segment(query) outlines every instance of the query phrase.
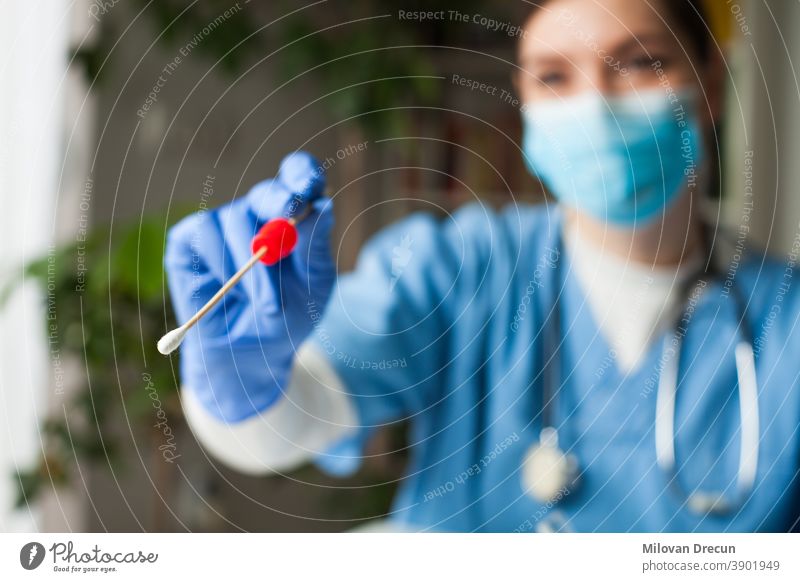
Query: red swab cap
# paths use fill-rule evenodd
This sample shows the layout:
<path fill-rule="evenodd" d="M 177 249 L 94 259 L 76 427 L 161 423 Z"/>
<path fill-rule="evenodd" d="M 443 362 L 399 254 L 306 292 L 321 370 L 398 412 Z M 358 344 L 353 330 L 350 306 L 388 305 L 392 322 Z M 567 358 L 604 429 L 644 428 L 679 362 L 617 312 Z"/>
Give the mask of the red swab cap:
<path fill-rule="evenodd" d="M 267 265 L 273 265 L 290 254 L 296 245 L 298 237 L 296 228 L 289 220 L 282 218 L 276 218 L 268 222 L 261 228 L 252 241 L 252 252 L 255 254 L 264 247 L 268 248 L 260 261 Z"/>

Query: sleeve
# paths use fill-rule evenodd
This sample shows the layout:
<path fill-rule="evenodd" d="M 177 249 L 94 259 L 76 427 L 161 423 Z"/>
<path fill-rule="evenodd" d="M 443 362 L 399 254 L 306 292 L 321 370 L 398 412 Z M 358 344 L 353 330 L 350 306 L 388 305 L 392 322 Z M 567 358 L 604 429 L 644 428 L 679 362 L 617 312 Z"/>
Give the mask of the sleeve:
<path fill-rule="evenodd" d="M 355 271 L 340 278 L 324 313 L 317 318 L 311 341 L 326 355 L 352 402 L 357 418 L 357 425 L 348 436 L 315 460 L 320 467 L 334 474 L 348 474 L 359 466 L 364 443 L 374 430 L 391 422 L 415 418 L 440 399 L 446 385 L 453 325 L 470 294 L 470 273 L 479 270 L 480 253 L 467 251 L 487 228 L 487 210 L 479 205 L 471 205 L 440 222 L 430 215 L 419 213 L 389 227 L 368 242 L 360 254 Z"/>
<path fill-rule="evenodd" d="M 195 437 L 211 455 L 228 466 L 241 472 L 256 475 L 278 473 L 291 470 L 311 460 L 351 431 L 355 421 L 355 412 L 349 399 L 342 389 L 342 384 L 323 355 L 306 341 L 299 349 L 293 364 L 289 383 L 282 397 L 272 406 L 256 415 L 238 423 L 228 423 L 209 413 L 192 390 L 183 389 L 181 401 L 186 419 Z"/>

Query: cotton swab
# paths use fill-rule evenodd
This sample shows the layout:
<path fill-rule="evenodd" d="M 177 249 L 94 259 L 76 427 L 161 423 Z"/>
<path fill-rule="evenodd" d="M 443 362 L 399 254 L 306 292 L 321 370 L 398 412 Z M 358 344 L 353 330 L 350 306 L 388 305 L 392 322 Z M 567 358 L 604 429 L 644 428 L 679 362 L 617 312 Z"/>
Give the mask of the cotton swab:
<path fill-rule="evenodd" d="M 309 214 L 310 208 L 300 217 L 286 219 L 280 218 L 274 219 L 266 223 L 259 231 L 253 239 L 252 246 L 253 255 L 215 294 L 200 310 L 181 326 L 165 334 L 157 343 L 157 350 L 164 355 L 168 355 L 179 347 L 188 331 L 204 316 L 213 308 L 216 303 L 259 261 L 271 266 L 291 254 L 297 242 L 296 224 L 304 219 Z"/>

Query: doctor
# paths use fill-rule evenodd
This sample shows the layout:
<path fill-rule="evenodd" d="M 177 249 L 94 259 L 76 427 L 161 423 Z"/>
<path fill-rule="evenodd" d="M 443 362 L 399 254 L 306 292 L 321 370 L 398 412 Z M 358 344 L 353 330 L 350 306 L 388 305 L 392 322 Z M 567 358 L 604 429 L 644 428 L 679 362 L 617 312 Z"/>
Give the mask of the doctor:
<path fill-rule="evenodd" d="M 540 206 L 510 206 L 499 213 L 473 203 L 442 221 L 418 213 L 382 231 L 364 247 L 354 272 L 337 278 L 330 251 L 331 207 L 316 160 L 299 152 L 283 161 L 279 178 L 259 183 L 244 197 L 222 208 L 188 217 L 170 231 L 165 261 L 178 320 L 186 321 L 250 255 L 249 241 L 264 221 L 311 205 L 311 217 L 300 224 L 298 250 L 273 268 L 256 268 L 184 341 L 180 360 L 184 408 L 195 435 L 212 454 L 240 470 L 256 474 L 285 471 L 309 460 L 338 475 L 357 469 L 366 439 L 377 427 L 408 419 L 410 460 L 390 517 L 398 527 L 448 531 L 785 531 L 797 528 L 800 517 L 800 395 L 798 375 L 800 292 L 793 264 L 754 256 L 730 264 L 724 260 L 722 235 L 702 222 L 698 209 L 712 184 L 716 158 L 713 127 L 721 102 L 722 69 L 696 0 L 550 0 L 531 11 L 519 42 L 516 87 L 524 103 L 522 157 L 559 203 Z"/>

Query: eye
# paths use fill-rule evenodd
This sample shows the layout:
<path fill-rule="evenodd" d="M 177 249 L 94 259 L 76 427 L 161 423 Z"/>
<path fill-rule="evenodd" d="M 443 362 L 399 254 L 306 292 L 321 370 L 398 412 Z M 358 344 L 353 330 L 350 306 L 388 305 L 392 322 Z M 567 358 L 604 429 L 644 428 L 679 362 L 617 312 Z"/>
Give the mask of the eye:
<path fill-rule="evenodd" d="M 655 63 L 660 63 L 662 69 L 668 67 L 668 60 L 657 55 L 653 55 L 649 56 L 645 54 L 641 54 L 628 60 L 627 66 L 629 70 L 640 71 L 652 70 Z"/>
<path fill-rule="evenodd" d="M 536 76 L 540 85 L 548 86 L 552 86 L 557 85 L 564 82 L 565 78 L 562 72 L 554 71 L 547 71 L 543 73 Z"/>

